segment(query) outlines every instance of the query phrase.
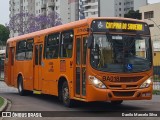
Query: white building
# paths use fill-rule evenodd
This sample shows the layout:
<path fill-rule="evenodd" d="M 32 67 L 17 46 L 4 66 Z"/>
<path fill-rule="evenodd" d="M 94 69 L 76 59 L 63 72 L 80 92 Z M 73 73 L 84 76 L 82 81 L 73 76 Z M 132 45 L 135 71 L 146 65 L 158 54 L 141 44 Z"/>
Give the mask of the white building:
<path fill-rule="evenodd" d="M 9 4 L 10 2 L 10 9 L 9 7 L 10 13 L 10 18 L 19 13 L 21 12 L 19 11 L 23 11 L 23 7 L 20 6 L 24 3 L 20 3 L 22 2 L 19 0 L 10 0 Z M 19 35 L 18 34 L 17 32 L 10 31 L 10 37 L 15 36 Z"/>
<path fill-rule="evenodd" d="M 147 5 L 147 0 L 80 0 L 81 6 L 82 6 L 81 8 L 83 11 L 84 12 L 80 14 L 83 14 L 85 18 L 88 17 L 96 17 L 100 16 L 113 17 L 124 17 L 124 14 L 128 13 L 129 10 L 139 10 L 139 7 L 146 5 Z"/>
<path fill-rule="evenodd" d="M 160 10 L 160 3 L 156 3 L 154 4 L 150 4 L 146 6 L 140 7 L 140 13 L 142 13 L 142 20 L 146 21 L 150 26 L 151 34 L 153 40 L 156 40 L 160 38 L 160 25 L 159 27 L 160 23 L 160 14 L 159 16 L 160 12 L 159 14 Z M 158 36 L 159 34 L 159 38 Z"/>
<path fill-rule="evenodd" d="M 79 0 L 10 0 L 10 18 L 14 16 L 19 13 L 23 12 L 24 13 L 31 13 L 36 16 L 43 15 L 41 14 L 47 15 L 51 12 L 54 11 L 59 15 L 62 21 L 62 25 L 63 24 L 70 22 L 75 21 L 79 19 Z M 10 37 L 18 36 L 19 33 L 14 31 L 10 31 Z"/>
<path fill-rule="evenodd" d="M 158 65 L 159 67 L 160 63 L 160 60 L 159 62 L 160 56 L 160 14 L 159 16 L 160 12 L 159 14 L 160 10 L 160 3 L 156 3 L 154 4 L 150 4 L 146 6 L 140 7 L 140 13 L 142 13 L 142 20 L 146 21 L 149 24 L 151 33 L 151 38 L 153 42 L 154 59 L 154 65 L 156 66 Z"/>

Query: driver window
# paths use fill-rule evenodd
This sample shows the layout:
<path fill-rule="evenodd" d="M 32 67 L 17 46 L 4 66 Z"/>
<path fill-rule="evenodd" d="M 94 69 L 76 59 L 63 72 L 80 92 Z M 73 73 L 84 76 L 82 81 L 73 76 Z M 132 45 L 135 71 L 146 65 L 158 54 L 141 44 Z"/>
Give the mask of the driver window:
<path fill-rule="evenodd" d="M 95 36 L 94 37 L 94 43 L 93 48 L 91 54 L 91 58 L 92 56 L 93 63 L 95 66 L 96 68 L 96 66 L 99 67 L 105 66 L 105 63 L 113 63 L 113 51 L 111 42 L 107 39 L 106 35 L 97 35 Z"/>

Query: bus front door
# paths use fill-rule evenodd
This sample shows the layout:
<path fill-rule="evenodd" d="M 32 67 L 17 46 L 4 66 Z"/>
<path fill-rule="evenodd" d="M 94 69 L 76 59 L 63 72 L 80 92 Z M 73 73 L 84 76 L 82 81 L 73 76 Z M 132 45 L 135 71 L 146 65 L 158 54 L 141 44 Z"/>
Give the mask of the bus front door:
<path fill-rule="evenodd" d="M 35 44 L 34 47 L 34 79 L 33 86 L 34 90 L 41 90 L 41 82 L 42 84 L 41 80 L 42 76 L 41 78 L 42 72 L 41 64 L 42 62 L 42 54 L 43 44 Z"/>
<path fill-rule="evenodd" d="M 75 77 L 76 75 L 75 90 L 75 96 L 81 98 L 85 98 L 86 96 L 86 60 L 87 56 L 86 58 L 87 54 L 86 55 L 87 51 L 87 36 L 85 35 L 81 36 L 77 36 L 76 39 L 76 72 L 74 73 L 76 73 Z"/>

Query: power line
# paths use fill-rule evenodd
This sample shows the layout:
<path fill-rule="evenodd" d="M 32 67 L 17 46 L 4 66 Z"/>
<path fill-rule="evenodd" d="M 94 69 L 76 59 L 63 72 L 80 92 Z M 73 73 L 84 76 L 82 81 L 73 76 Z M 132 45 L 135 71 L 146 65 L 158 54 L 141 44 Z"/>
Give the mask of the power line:
<path fill-rule="evenodd" d="M 149 18 L 147 19 L 151 21 L 157 26 L 157 27 L 160 31 L 160 27 L 159 26 L 153 19 Z"/>

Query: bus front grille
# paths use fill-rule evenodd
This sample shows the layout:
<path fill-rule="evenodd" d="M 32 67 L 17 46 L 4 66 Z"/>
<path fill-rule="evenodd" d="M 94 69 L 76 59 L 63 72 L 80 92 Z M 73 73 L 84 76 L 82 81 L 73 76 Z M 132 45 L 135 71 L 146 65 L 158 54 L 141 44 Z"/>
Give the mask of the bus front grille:
<path fill-rule="evenodd" d="M 126 88 L 138 88 L 138 85 L 127 85 Z"/>
<path fill-rule="evenodd" d="M 123 85 L 108 85 L 109 89 L 124 89 L 122 86 Z M 126 88 L 125 89 L 137 89 L 138 87 L 138 85 L 126 85 Z"/>
<path fill-rule="evenodd" d="M 143 76 L 137 76 L 135 77 L 120 77 L 120 80 L 117 82 L 136 82 L 143 78 Z"/>
<path fill-rule="evenodd" d="M 121 92 L 113 91 L 114 96 L 121 97 L 126 97 L 133 96 L 135 92 L 136 91 L 123 92 Z"/>

